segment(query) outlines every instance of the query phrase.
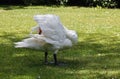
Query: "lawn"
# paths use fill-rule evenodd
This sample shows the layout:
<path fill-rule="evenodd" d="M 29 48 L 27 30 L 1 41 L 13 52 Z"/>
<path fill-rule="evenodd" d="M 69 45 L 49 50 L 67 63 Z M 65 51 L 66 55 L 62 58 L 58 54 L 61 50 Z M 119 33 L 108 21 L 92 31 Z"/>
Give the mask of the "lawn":
<path fill-rule="evenodd" d="M 55 7 L 45 6 L 0 6 L 0 79 L 54 79 L 120 79 L 120 10 L 118 9 L 109 9 L 95 8 L 73 7 L 59 7 L 53 6 Z M 76 30 L 78 34 L 79 38 L 78 39 L 79 43 L 74 46 L 70 49 L 64 50 L 59 51 L 58 56 L 59 63 L 60 62 L 65 63 L 65 65 L 61 66 L 55 66 L 52 64 L 46 65 L 43 63 L 44 59 L 44 53 L 38 50 L 30 49 L 18 49 L 14 48 L 14 42 L 20 41 L 24 38 L 28 37 L 31 27 L 35 26 L 36 22 L 33 20 L 33 16 L 37 14 L 55 14 L 59 16 L 60 16 L 61 20 L 64 25 L 70 29 Z M 49 61 L 52 61 L 52 52 L 50 52 L 49 55 Z"/>

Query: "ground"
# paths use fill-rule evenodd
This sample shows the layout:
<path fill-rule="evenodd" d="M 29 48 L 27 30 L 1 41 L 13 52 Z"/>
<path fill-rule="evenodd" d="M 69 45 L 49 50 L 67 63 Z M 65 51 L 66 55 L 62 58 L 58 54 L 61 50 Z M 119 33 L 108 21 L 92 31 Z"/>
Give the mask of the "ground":
<path fill-rule="evenodd" d="M 118 9 L 109 9 L 95 8 L 73 7 L 67 7 L 45 6 L 2 6 L 4 5 L 0 6 L 0 79 L 54 79 L 120 79 L 120 10 Z M 62 22 L 67 28 L 71 29 L 76 30 L 77 33 L 79 37 L 78 40 L 78 44 L 77 44 L 70 49 L 64 50 L 59 51 L 58 56 L 59 63 L 60 61 L 66 65 L 59 66 L 55 66 L 52 64 L 46 65 L 43 63 L 44 59 L 44 53 L 38 50 L 30 49 L 18 49 L 14 48 L 14 42 L 20 41 L 24 38 L 28 37 L 31 27 L 35 26 L 36 24 L 32 17 L 36 14 L 55 14 L 59 16 Z M 50 52 L 49 55 L 49 61 L 52 61 L 52 52 Z"/>

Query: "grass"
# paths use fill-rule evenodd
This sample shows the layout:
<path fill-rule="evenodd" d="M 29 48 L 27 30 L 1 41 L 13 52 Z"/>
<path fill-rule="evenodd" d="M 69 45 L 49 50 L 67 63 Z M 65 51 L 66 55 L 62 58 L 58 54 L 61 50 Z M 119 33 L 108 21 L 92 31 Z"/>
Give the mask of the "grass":
<path fill-rule="evenodd" d="M 120 17 L 120 10 L 118 9 L 108 9 L 94 8 L 72 7 L 58 7 L 36 6 L 0 6 L 0 79 L 54 79 L 120 79 Z M 44 65 L 43 63 L 44 59 L 44 55 L 45 54 L 40 51 L 31 49 L 15 49 L 13 43 L 19 41 L 28 36 L 31 27 L 36 25 L 36 24 L 33 20 L 33 16 L 36 14 L 54 14 L 59 15 L 63 24 L 70 29 L 76 30 L 78 34 L 79 38 L 77 39 L 79 40 L 78 44 L 74 46 L 70 49 L 59 51 L 58 56 L 59 63 L 60 62 L 64 62 L 65 64 L 64 66 Z M 52 61 L 52 53 L 49 53 L 49 60 Z"/>

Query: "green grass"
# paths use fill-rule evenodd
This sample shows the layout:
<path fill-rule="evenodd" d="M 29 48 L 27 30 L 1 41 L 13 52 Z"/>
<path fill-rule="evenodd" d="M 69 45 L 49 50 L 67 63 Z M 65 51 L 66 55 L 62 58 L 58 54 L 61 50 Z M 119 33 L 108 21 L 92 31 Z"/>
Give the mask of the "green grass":
<path fill-rule="evenodd" d="M 27 6 L 29 7 L 21 6 L 0 6 L 0 79 L 54 79 L 120 79 L 120 10 L 118 9 L 108 9 L 94 8 L 72 7 L 58 7 L 36 6 Z M 33 20 L 33 16 L 36 14 L 55 14 L 59 16 L 60 16 L 61 20 L 64 25 L 70 29 L 76 30 L 78 34 L 79 38 L 77 39 L 79 40 L 78 44 L 74 46 L 70 49 L 59 51 L 58 56 L 59 63 L 60 62 L 62 62 L 66 64 L 64 66 L 44 65 L 43 63 L 44 59 L 44 55 L 45 54 L 40 51 L 31 49 L 15 49 L 13 43 L 19 41 L 28 36 L 31 27 L 36 25 L 35 21 Z M 52 61 L 52 53 L 50 53 L 49 58 L 50 61 Z"/>

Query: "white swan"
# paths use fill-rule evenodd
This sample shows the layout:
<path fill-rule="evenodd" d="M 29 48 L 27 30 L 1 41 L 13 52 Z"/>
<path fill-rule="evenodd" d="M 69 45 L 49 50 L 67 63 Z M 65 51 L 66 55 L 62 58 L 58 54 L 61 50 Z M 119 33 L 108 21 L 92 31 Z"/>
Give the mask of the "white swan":
<path fill-rule="evenodd" d="M 54 53 L 53 52 L 54 59 L 54 63 L 57 64 L 57 60 L 56 55 L 59 49 L 62 49 L 67 47 L 71 47 L 72 45 L 77 43 L 77 39 L 78 37 L 75 31 L 73 30 L 69 30 L 65 27 L 64 27 L 60 21 L 59 17 L 55 15 L 49 14 L 45 14 L 47 15 L 36 15 L 35 14 L 34 19 L 38 24 L 37 26 L 33 27 L 29 38 L 25 39 L 20 42 L 15 43 L 15 48 L 23 48 L 23 47 L 27 48 L 31 48 L 43 50 L 45 53 L 45 63 L 47 63 L 47 59 L 48 51 L 52 50 Z M 33 33 L 36 31 L 38 33 Z"/>

